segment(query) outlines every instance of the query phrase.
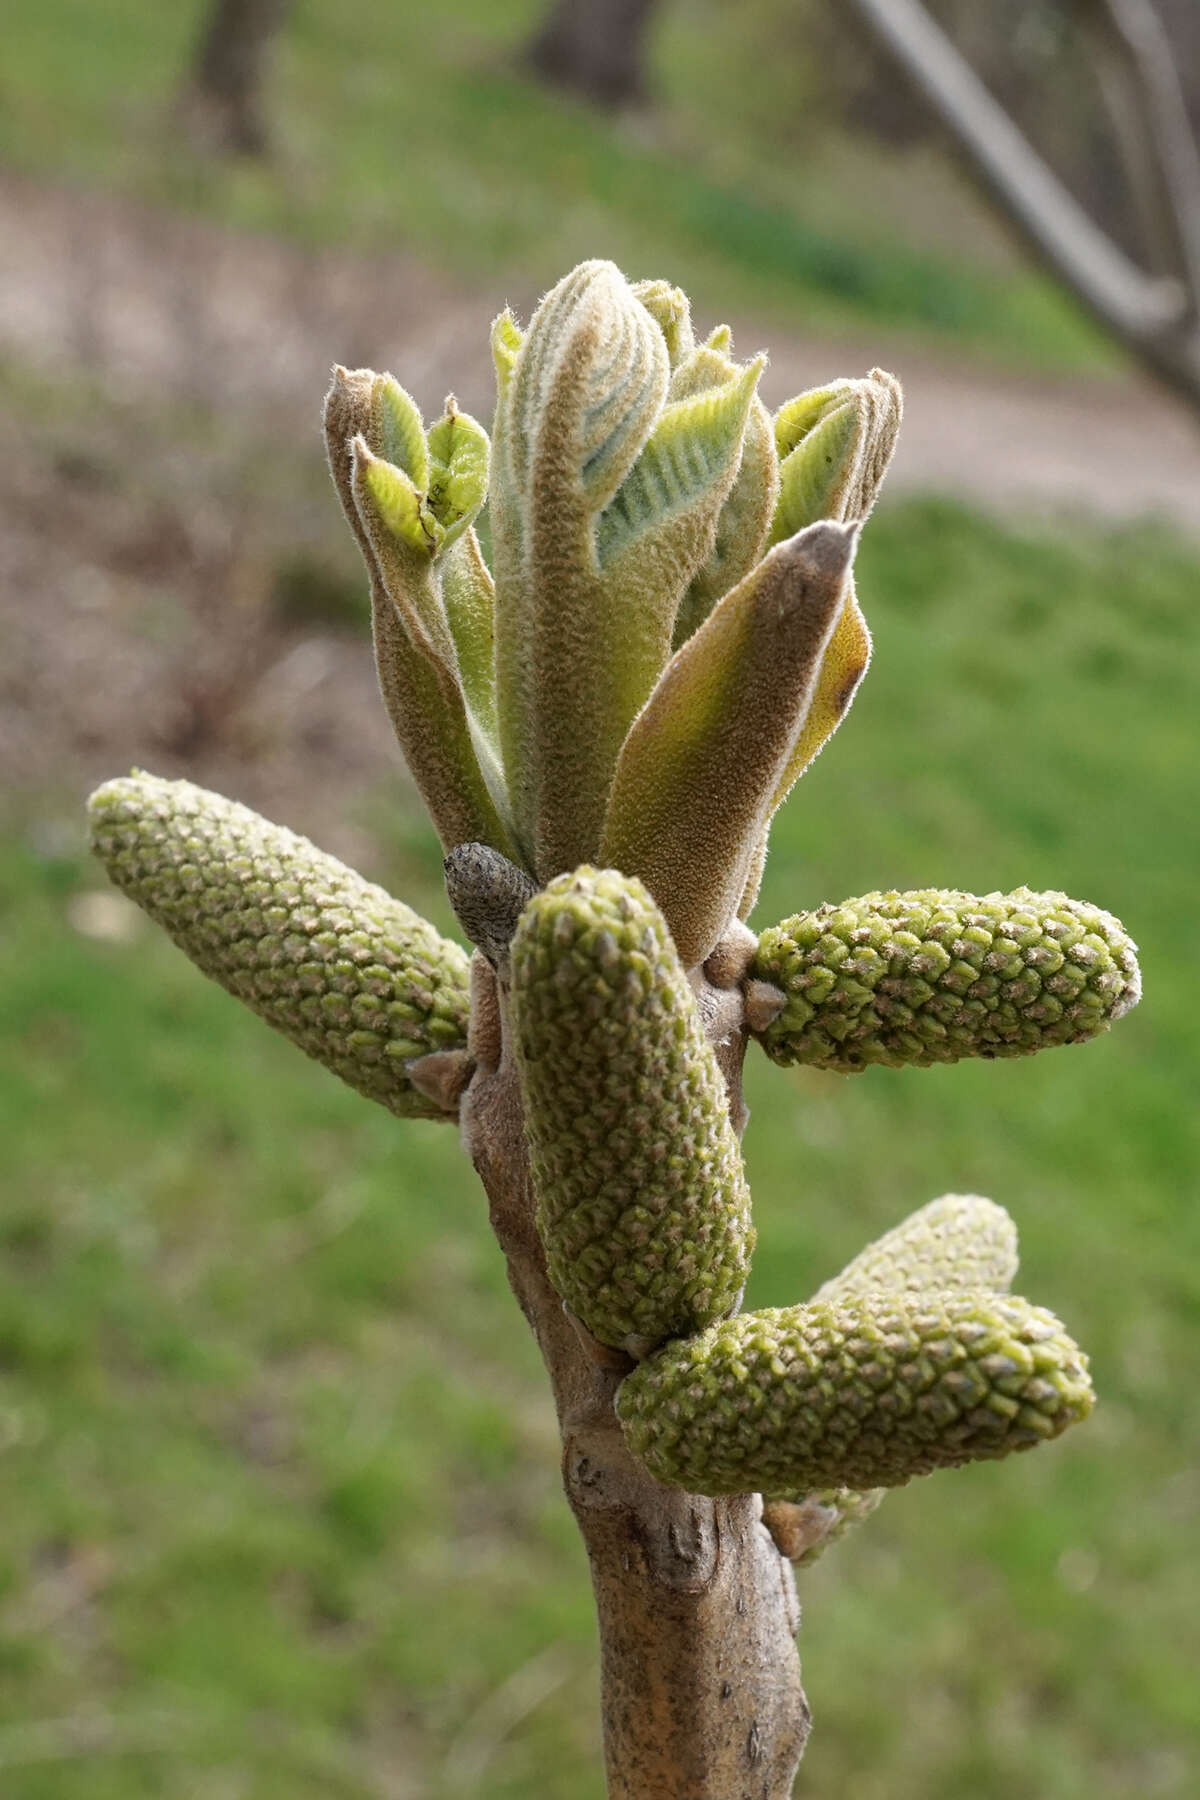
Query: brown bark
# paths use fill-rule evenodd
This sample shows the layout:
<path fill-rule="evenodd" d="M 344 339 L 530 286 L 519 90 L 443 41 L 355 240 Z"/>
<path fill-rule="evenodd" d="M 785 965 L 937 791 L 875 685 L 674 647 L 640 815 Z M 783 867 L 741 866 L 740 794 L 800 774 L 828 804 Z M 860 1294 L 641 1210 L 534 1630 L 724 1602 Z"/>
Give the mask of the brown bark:
<path fill-rule="evenodd" d="M 526 54 L 529 65 L 541 76 L 605 106 L 634 103 L 647 97 L 644 62 L 646 31 L 657 0 L 557 0 Z"/>
<path fill-rule="evenodd" d="M 271 48 L 291 9 L 292 0 L 215 0 L 204 21 L 182 103 L 185 125 L 194 139 L 204 147 L 258 157 L 266 152 L 269 140 L 263 110 L 263 93 Z"/>
<path fill-rule="evenodd" d="M 471 1051 L 477 1064 L 461 1108 L 463 1139 L 488 1194 L 492 1224 L 507 1259 L 510 1283 L 540 1346 L 551 1380 L 562 1435 L 564 1487 L 589 1555 L 601 1639 L 603 1728 L 610 1800 L 788 1800 L 807 1734 L 809 1720 L 794 1639 L 799 1617 L 792 1574 L 763 1525 L 758 1495 L 714 1501 L 659 1485 L 628 1453 L 612 1407 L 622 1372 L 593 1359 L 550 1285 L 535 1225 L 517 1074 L 509 1051 L 505 999 L 486 963 L 477 954 L 473 971 Z M 725 1007 L 706 1010 L 728 1030 Z"/>

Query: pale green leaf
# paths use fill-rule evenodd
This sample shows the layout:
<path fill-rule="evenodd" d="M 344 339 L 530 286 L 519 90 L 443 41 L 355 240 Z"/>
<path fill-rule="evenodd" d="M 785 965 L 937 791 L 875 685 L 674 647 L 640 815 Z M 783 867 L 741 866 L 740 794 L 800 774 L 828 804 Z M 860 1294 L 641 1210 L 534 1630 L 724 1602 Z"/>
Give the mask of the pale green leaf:
<path fill-rule="evenodd" d="M 773 543 L 784 540 L 818 519 L 846 517 L 848 496 L 854 491 L 860 461 L 864 452 L 864 429 L 862 411 L 850 398 L 826 413 L 781 463 L 779 496 L 770 533 Z"/>
<path fill-rule="evenodd" d="M 491 330 L 491 345 L 496 374 L 498 397 L 503 399 L 511 382 L 518 353 L 525 339 L 510 309 L 505 309 L 494 321 Z"/>
<path fill-rule="evenodd" d="M 447 548 L 438 566 L 444 608 L 455 647 L 461 683 L 469 707 L 495 748 L 496 732 L 494 665 L 494 583 L 485 563 L 474 530 L 469 525 Z"/>
<path fill-rule="evenodd" d="M 744 369 L 735 371 L 725 383 L 666 405 L 642 451 L 596 528 L 596 557 L 603 571 L 631 556 L 657 558 L 665 527 L 685 515 L 696 534 L 714 534 L 717 513 L 735 477 L 748 416 L 764 361 L 760 358 Z M 672 541 L 670 559 L 675 562 L 680 553 Z"/>
<path fill-rule="evenodd" d="M 712 551 L 691 580 L 678 608 L 672 642 L 676 648 L 694 632 L 720 597 L 738 583 L 763 555 L 778 493 L 779 477 L 772 422 L 757 393 L 750 404 L 737 474 L 717 518 Z M 670 398 L 674 400 L 723 384 L 738 367 L 723 353 L 703 345 L 678 367 L 672 379 Z"/>
<path fill-rule="evenodd" d="M 429 484 L 429 459 L 422 419 L 416 404 L 390 373 L 376 376 L 372 394 L 372 426 L 367 438 L 373 452 L 402 470 L 420 494 L 427 492 Z"/>
<path fill-rule="evenodd" d="M 856 383 L 850 379 L 841 378 L 823 387 L 807 391 L 785 403 L 776 414 L 774 424 L 777 451 L 781 460 L 785 459 L 825 416 L 852 396 Z"/>
<path fill-rule="evenodd" d="M 820 517 L 863 520 L 871 509 L 894 448 L 902 411 L 901 389 L 893 376 L 874 368 L 865 379 L 841 379 L 795 398 L 781 408 L 775 419 L 776 448 L 781 461 L 781 486 L 769 541 L 777 543 Z"/>
<path fill-rule="evenodd" d="M 364 460 L 363 480 L 378 516 L 388 531 L 416 551 L 426 555 L 431 554 L 435 543 L 436 520 L 431 519 L 423 503 L 423 498 L 405 471 L 392 463 L 373 456 L 368 452 L 368 460 Z"/>
<path fill-rule="evenodd" d="M 688 298 L 682 290 L 663 280 L 646 280 L 632 283 L 632 292 L 657 322 L 663 335 L 671 365 L 673 369 L 692 353 L 694 342 Z"/>
<path fill-rule="evenodd" d="M 486 499 L 489 468 L 489 440 L 483 428 L 471 415 L 458 411 L 454 398 L 447 398 L 445 414 L 429 429 L 428 444 L 430 465 L 428 507 L 446 534 L 439 545 L 443 553 L 474 520 Z"/>

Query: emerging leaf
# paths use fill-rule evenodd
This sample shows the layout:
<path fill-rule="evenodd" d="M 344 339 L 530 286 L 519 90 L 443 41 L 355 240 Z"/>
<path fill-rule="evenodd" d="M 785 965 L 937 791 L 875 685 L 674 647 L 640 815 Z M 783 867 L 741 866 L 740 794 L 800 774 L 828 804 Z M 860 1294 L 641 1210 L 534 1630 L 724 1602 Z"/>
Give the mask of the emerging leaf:
<path fill-rule="evenodd" d="M 413 400 L 390 374 L 382 374 L 374 377 L 371 396 L 371 427 L 364 435 L 374 453 L 401 470 L 415 490 L 424 497 L 429 487 L 429 453 L 420 411 Z"/>
<path fill-rule="evenodd" d="M 854 527 L 820 523 L 776 549 L 717 606 L 704 625 L 672 658 L 621 750 L 605 824 L 602 858 L 644 881 L 662 908 L 686 967 L 703 961 L 735 915 L 778 782 L 808 711 L 827 643 L 840 607 L 855 540 Z"/>
<path fill-rule="evenodd" d="M 750 571 L 763 554 L 778 494 L 779 477 L 772 422 L 756 392 L 747 415 L 740 462 L 733 482 L 717 517 L 712 550 L 691 580 L 681 600 L 674 625 L 673 646 L 677 649 L 702 623 L 716 602 Z M 736 366 L 722 353 L 706 346 L 691 354 L 673 376 L 669 397 L 675 401 L 725 383 Z"/>
<path fill-rule="evenodd" d="M 485 562 L 474 529 L 468 524 L 462 534 L 456 537 L 439 560 L 437 571 L 442 603 L 455 648 L 461 685 L 468 707 L 492 746 L 492 755 L 499 760 L 498 729 L 496 715 L 494 661 L 494 583 Z"/>
<path fill-rule="evenodd" d="M 399 466 L 374 456 L 364 438 L 360 437 L 355 440 L 355 468 L 356 498 L 365 527 L 378 557 L 381 543 L 387 556 L 391 557 L 389 538 L 426 558 L 431 556 L 435 546 L 434 523 L 424 504 L 424 498 L 405 471 Z"/>
<path fill-rule="evenodd" d="M 901 387 L 894 377 L 876 368 L 864 380 L 840 380 L 789 401 L 775 417 L 775 441 L 780 462 L 779 493 L 768 541 L 778 542 L 819 517 L 862 521 L 870 510 L 894 448 L 902 411 Z M 770 808 L 772 816 L 844 718 L 869 664 L 872 641 L 851 580 L 805 724 L 794 745 Z M 739 912 L 744 919 L 753 910 L 766 851 L 764 839 L 756 873 L 743 896 Z"/>
<path fill-rule="evenodd" d="M 694 346 L 689 300 L 682 290 L 662 280 L 644 280 L 632 284 L 632 292 L 655 320 L 662 332 L 672 369 L 688 357 Z"/>
<path fill-rule="evenodd" d="M 483 427 L 469 415 L 459 411 L 453 396 L 448 396 L 444 415 L 431 427 L 428 438 L 429 466 L 428 505 L 442 531 L 439 548 L 444 553 L 474 521 L 486 499 L 489 468 L 489 441 Z"/>
<path fill-rule="evenodd" d="M 377 666 L 384 701 L 408 765 L 446 849 L 462 841 L 485 840 L 509 854 L 513 848 L 506 822 L 507 802 L 497 751 L 489 739 L 486 713 L 479 721 L 468 708 L 458 670 L 458 641 L 448 622 L 426 524 L 441 530 L 423 504 L 408 473 L 377 455 L 365 434 L 371 432 L 419 468 L 425 439 L 415 440 L 421 421 L 402 390 L 367 370 L 337 370 L 325 404 L 326 441 L 333 478 L 368 569 Z"/>
<path fill-rule="evenodd" d="M 496 374 L 498 395 L 501 400 L 506 396 L 516 364 L 517 355 L 524 340 L 524 336 L 510 310 L 505 309 L 493 323 L 491 334 L 491 346 Z"/>
<path fill-rule="evenodd" d="M 884 371 L 875 368 L 865 379 L 840 380 L 786 402 L 775 418 L 776 446 L 780 461 L 780 493 L 771 529 L 771 542 L 779 542 L 818 518 L 864 519 L 872 507 L 895 444 L 903 409 L 899 383 Z"/>
<path fill-rule="evenodd" d="M 655 632 L 640 622 L 633 598 L 602 583 L 597 555 L 596 524 L 641 451 L 665 397 L 669 358 L 660 329 L 611 263 L 583 264 L 545 297 L 518 352 L 496 413 L 492 522 L 497 594 L 497 687 L 500 734 L 519 840 L 541 879 L 595 854 L 606 794 L 620 739 L 658 670 L 646 667 Z"/>

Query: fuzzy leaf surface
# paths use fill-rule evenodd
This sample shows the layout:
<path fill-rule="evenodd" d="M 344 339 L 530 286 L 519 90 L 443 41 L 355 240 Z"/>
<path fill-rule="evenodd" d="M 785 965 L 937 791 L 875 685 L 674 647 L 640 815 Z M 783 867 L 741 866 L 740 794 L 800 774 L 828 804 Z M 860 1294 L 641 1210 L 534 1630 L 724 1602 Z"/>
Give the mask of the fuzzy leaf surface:
<path fill-rule="evenodd" d="M 605 825 L 602 858 L 644 881 L 662 908 L 686 966 L 703 961 L 734 917 L 779 779 L 807 712 L 844 590 L 854 546 L 854 529 L 822 523 L 772 551 L 716 608 L 705 623 L 671 659 L 621 750 Z"/>
<path fill-rule="evenodd" d="M 544 879 L 595 855 L 611 771 L 621 739 L 656 672 L 645 673 L 647 636 L 630 595 L 604 584 L 597 556 L 596 523 L 629 472 L 653 427 L 666 393 L 669 360 L 661 331 L 612 264 L 584 263 L 545 297 L 514 360 L 497 412 L 494 443 L 493 514 L 499 726 L 518 835 L 534 870 Z"/>

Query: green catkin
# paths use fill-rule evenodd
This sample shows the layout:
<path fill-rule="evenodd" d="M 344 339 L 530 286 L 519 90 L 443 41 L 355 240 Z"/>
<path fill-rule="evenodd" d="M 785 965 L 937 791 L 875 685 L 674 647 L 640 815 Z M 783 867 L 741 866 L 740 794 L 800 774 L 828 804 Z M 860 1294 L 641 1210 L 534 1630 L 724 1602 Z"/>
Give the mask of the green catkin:
<path fill-rule="evenodd" d="M 1018 1267 L 1017 1231 L 1006 1210 L 981 1196 L 948 1194 L 928 1203 L 870 1245 L 817 1291 L 813 1301 L 835 1304 L 842 1296 L 884 1291 L 915 1296 L 949 1290 L 974 1288 L 1007 1294 Z M 808 1565 L 878 1507 L 887 1490 L 879 1487 L 863 1493 L 844 1487 L 780 1496 L 803 1509 L 803 1549 L 791 1559 L 803 1567 Z"/>
<path fill-rule="evenodd" d="M 552 1284 L 596 1339 L 613 1346 L 694 1332 L 734 1310 L 744 1286 L 754 1237 L 739 1146 L 729 1118 L 724 1082 L 698 1015 L 696 1001 L 659 911 L 639 881 L 584 866 L 538 893 L 522 915 L 511 949 L 514 1036 L 526 1116 L 538 1221 Z"/>
<path fill-rule="evenodd" d="M 964 1057 L 1000 1058 L 1086 1040 L 1104 1031 L 1135 1004 L 1141 992 L 1135 945 L 1112 915 L 1061 894 L 1020 889 L 980 897 L 951 890 L 875 893 L 794 916 L 763 933 L 749 975 L 781 992 L 777 1014 L 757 1034 L 771 1059 L 852 1074 L 874 1063 L 900 1067 L 954 1062 Z"/>
<path fill-rule="evenodd" d="M 206 974 L 361 1093 L 407 1119 L 450 1116 L 410 1083 L 406 1065 L 426 1054 L 465 1046 L 468 1017 L 468 957 L 419 915 L 305 840 L 237 803 L 185 782 L 135 774 L 98 788 L 89 804 L 94 849 L 114 882 L 153 918 Z"/>
<path fill-rule="evenodd" d="M 1033 1447 L 1087 1416 L 1093 1404 L 1086 1359 L 1053 1315 L 1019 1298 L 964 1292 L 920 1297 L 887 1293 L 846 1296 L 843 1301 L 741 1314 L 685 1341 L 669 1344 L 640 1365 L 620 1386 L 616 1407 L 631 1449 L 660 1481 L 711 1496 L 757 1491 L 772 1497 L 846 1486 L 860 1492 L 901 1485 L 919 1474 Z"/>
<path fill-rule="evenodd" d="M 886 1291 L 915 1295 L 947 1289 L 975 1289 L 1007 1293 L 1018 1268 L 1017 1232 L 1006 1210 L 982 1196 L 949 1194 L 929 1202 L 864 1249 L 842 1271 L 818 1289 L 813 1301 L 835 1301 L 844 1295 Z"/>

